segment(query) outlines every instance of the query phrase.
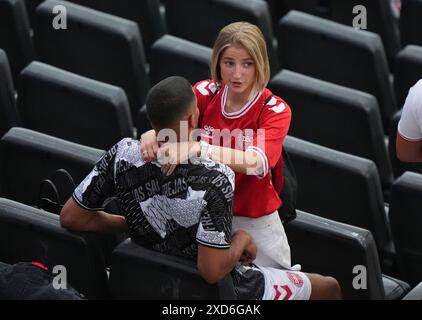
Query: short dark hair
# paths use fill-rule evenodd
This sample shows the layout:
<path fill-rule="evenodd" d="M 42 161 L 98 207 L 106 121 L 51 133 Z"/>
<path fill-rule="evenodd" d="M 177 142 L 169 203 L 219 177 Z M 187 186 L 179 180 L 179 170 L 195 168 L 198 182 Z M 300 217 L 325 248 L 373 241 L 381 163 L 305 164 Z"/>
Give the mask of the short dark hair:
<path fill-rule="evenodd" d="M 179 76 L 171 76 L 161 81 L 152 87 L 149 92 L 146 99 L 146 107 L 147 115 L 154 129 L 173 128 L 181 119 L 188 109 L 195 97 L 190 82 L 184 78 Z"/>

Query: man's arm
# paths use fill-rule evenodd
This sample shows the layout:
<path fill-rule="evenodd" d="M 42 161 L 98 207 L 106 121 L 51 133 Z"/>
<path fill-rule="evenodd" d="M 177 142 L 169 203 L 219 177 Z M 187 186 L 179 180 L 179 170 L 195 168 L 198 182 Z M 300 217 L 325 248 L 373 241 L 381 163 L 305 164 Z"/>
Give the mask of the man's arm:
<path fill-rule="evenodd" d="M 61 226 L 71 231 L 84 232 L 113 233 L 111 232 L 123 232 L 127 231 L 127 225 L 124 217 L 122 216 L 109 214 L 101 211 L 92 211 L 82 208 L 71 196 L 62 209 L 60 215 L 60 220 Z"/>
<path fill-rule="evenodd" d="M 407 162 L 422 162 L 422 140 L 412 141 L 406 139 L 401 136 L 398 131 L 396 141 L 396 151 L 397 157 L 400 161 Z"/>
<path fill-rule="evenodd" d="M 250 260 L 244 262 L 250 262 L 256 258 L 256 247 L 250 235 L 241 229 L 232 235 L 230 248 L 226 249 L 220 249 L 208 247 L 204 245 L 198 244 L 198 255 L 197 262 L 198 270 L 202 277 L 209 283 L 215 283 L 222 279 L 225 275 L 231 271 L 242 256 L 248 256 Z"/>

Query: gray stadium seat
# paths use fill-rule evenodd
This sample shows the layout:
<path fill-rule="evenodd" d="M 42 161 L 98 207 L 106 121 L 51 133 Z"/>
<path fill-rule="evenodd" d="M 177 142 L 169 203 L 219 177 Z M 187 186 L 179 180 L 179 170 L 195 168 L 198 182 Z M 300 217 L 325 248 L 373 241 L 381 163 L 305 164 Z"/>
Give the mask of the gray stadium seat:
<path fill-rule="evenodd" d="M 402 108 L 410 88 L 418 81 L 422 78 L 422 46 L 408 45 L 401 51 L 399 53 L 396 58 L 394 70 L 394 85 L 397 98 L 398 106 L 400 108 Z"/>
<path fill-rule="evenodd" d="M 400 29 L 402 40 L 402 45 L 413 44 L 422 46 L 422 34 L 420 31 L 422 28 L 422 22 L 421 18 L 422 14 L 422 0 L 402 0 L 401 14 L 400 21 Z"/>
<path fill-rule="evenodd" d="M 112 254 L 110 273 L 110 293 L 112 298 L 117 299 L 132 299 L 165 300 L 170 299 L 174 300 L 187 299 L 234 299 L 236 298 L 231 277 L 228 275 L 216 285 L 210 285 L 201 277 L 196 267 L 196 263 L 186 259 L 157 252 L 143 247 L 128 239 L 116 247 Z"/>
<path fill-rule="evenodd" d="M 154 41 L 156 40 L 166 33 L 165 18 L 160 12 L 160 0 L 144 0 L 140 1 L 128 0 L 70 0 L 69 2 L 75 3 L 84 6 L 123 18 L 133 21 L 137 23 L 142 36 L 143 43 L 146 53 L 148 53 Z"/>
<path fill-rule="evenodd" d="M 219 31 L 228 24 L 238 21 L 246 21 L 257 25 L 261 30 L 266 40 L 270 62 L 272 74 L 275 74 L 279 69 L 279 64 L 277 58 L 276 49 L 269 10 L 266 2 L 259 0 L 250 0 L 246 1 L 242 0 L 184 0 L 183 2 L 176 0 L 162 0 L 166 8 L 166 16 L 169 33 L 178 37 L 185 39 L 204 45 L 208 47 L 212 47 Z"/>
<path fill-rule="evenodd" d="M 49 178 L 54 171 L 61 168 L 66 169 L 73 177 L 76 184 L 79 184 L 92 169 L 105 151 L 91 148 L 36 132 L 31 130 L 16 127 L 9 130 L 0 140 L 0 195 L 4 197 L 30 205 L 34 205 L 37 203 L 40 184 L 43 179 Z"/>
<path fill-rule="evenodd" d="M 378 260 L 377 249 L 371 233 L 367 230 L 320 217 L 305 212 L 297 211 L 297 218 L 285 226 L 292 254 L 292 262 L 301 264 L 303 272 L 314 272 L 333 277 L 339 281 L 344 299 L 351 300 L 399 300 L 411 289 L 407 283 L 391 277 L 382 275 Z M 363 284 L 366 282 L 366 289 L 354 289 L 353 284 Z M 354 277 L 365 276 L 361 270 L 362 266 L 366 268 L 366 280 Z"/>
<path fill-rule="evenodd" d="M 124 137 L 134 137 L 134 129 L 126 95 L 121 88 L 77 75 L 40 62 L 33 62 L 21 72 L 18 90 L 18 107 L 23 126 L 27 128 L 81 144 L 102 149 L 108 149 Z"/>
<path fill-rule="evenodd" d="M 353 20 L 358 14 L 353 12 L 353 8 L 358 5 L 366 7 L 367 30 L 378 34 L 382 38 L 386 53 L 390 61 L 393 61 L 395 56 L 400 49 L 400 35 L 398 26 L 398 22 L 392 13 L 390 6 L 390 1 L 380 0 L 327 0 L 323 1 L 319 0 L 284 0 L 286 8 L 289 9 L 301 11 L 350 26 L 353 26 Z"/>
<path fill-rule="evenodd" d="M 68 282 L 88 299 L 104 299 L 108 297 L 106 266 L 112 250 L 116 244 L 112 236 L 105 236 L 90 234 L 80 234 L 68 232 L 60 226 L 59 217 L 48 212 L 7 199 L 0 198 L 0 244 L 0 261 L 12 264 L 26 261 L 30 262 L 34 261 L 44 263 L 52 272 L 54 267 L 60 265 L 66 268 Z"/>
<path fill-rule="evenodd" d="M 421 214 L 422 208 L 422 175 L 417 173 L 410 172 L 406 172 L 393 183 L 390 205 L 390 213 L 391 227 L 394 241 L 397 251 L 397 257 L 399 273 L 399 277 L 413 285 L 415 285 L 422 281 L 422 236 L 421 232 L 422 218 Z"/>
<path fill-rule="evenodd" d="M 412 163 L 404 162 L 400 161 L 397 157 L 396 150 L 396 141 L 398 126 L 401 117 L 402 109 L 397 111 L 393 117 L 391 124 L 391 131 L 389 135 L 389 140 L 388 149 L 389 153 L 390 161 L 392 165 L 394 176 L 396 178 L 402 175 L 406 171 L 410 171 L 420 173 L 422 173 L 422 164 L 418 163 Z"/>
<path fill-rule="evenodd" d="M 372 95 L 359 91 L 337 85 L 303 75 L 287 70 L 283 70 L 272 79 L 269 86 L 272 92 L 280 96 L 289 103 L 293 113 L 292 120 L 289 130 L 289 135 L 337 150 L 372 160 L 377 166 L 384 190 L 389 190 L 393 181 L 392 170 L 384 140 L 383 130 L 377 101 Z"/>
<path fill-rule="evenodd" d="M 283 69 L 287 69 L 327 81 L 369 93 L 377 97 L 384 128 L 387 133 L 392 115 L 397 108 L 393 88 L 389 78 L 389 72 L 387 62 L 382 43 L 378 35 L 367 31 L 356 30 L 351 27 L 346 26 L 298 11 L 291 11 L 281 19 L 278 28 L 278 32 L 279 52 L 279 59 Z"/>
<path fill-rule="evenodd" d="M 210 63 L 212 50 L 209 48 L 190 41 L 179 38 L 169 35 L 165 35 L 154 43 L 151 50 L 150 65 L 150 79 L 152 85 L 160 81 L 169 76 L 177 75 L 185 77 L 193 85 L 198 81 L 210 78 L 209 65 Z"/>
<path fill-rule="evenodd" d="M 19 119 L 16 106 L 15 97 L 15 91 L 13 83 L 10 69 L 6 53 L 0 49 L 0 137 L 10 128 L 19 124 Z"/>
<path fill-rule="evenodd" d="M 120 87 L 124 90 L 129 100 L 132 118 L 140 108 L 143 104 L 149 87 L 149 82 L 145 67 L 145 59 L 141 36 L 138 27 L 135 22 L 113 16 L 64 1 L 49 0 L 42 3 L 37 9 L 37 14 L 35 26 L 35 43 L 40 61 L 44 62 L 77 74 Z M 57 30 L 52 27 L 52 22 L 55 16 L 52 11 L 56 5 L 64 5 L 67 10 L 67 30 L 61 29 Z"/>
<path fill-rule="evenodd" d="M 30 33 L 30 29 L 27 15 L 24 0 L 0 0 L 0 49 L 3 49 L 7 53 L 13 78 L 16 85 L 16 80 L 19 73 L 26 65 L 34 59 L 35 53 Z"/>
<path fill-rule="evenodd" d="M 287 151 L 295 168 L 298 182 L 297 208 L 323 217 L 370 230 L 373 234 L 379 250 L 380 260 L 384 273 L 394 274 L 394 266 L 395 252 L 384 204 L 381 186 L 376 166 L 372 161 L 337 151 L 289 136 L 287 136 L 283 146 Z"/>

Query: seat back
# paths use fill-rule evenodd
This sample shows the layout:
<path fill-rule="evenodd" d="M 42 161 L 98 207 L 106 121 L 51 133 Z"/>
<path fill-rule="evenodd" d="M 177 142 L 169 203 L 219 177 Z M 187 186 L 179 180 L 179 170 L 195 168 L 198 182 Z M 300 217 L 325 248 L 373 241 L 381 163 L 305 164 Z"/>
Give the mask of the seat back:
<path fill-rule="evenodd" d="M 278 26 L 278 42 L 283 45 L 279 47 L 279 59 L 283 69 L 287 69 L 327 81 L 369 93 L 377 98 L 385 132 L 388 131 L 389 122 L 396 108 L 395 96 L 390 82 L 388 66 L 382 43 L 378 35 L 367 31 L 359 30 L 298 11 L 291 11 L 282 18 Z"/>
<path fill-rule="evenodd" d="M 43 263 L 52 271 L 66 277 L 67 281 L 78 291 L 83 294 L 89 299 L 103 299 L 108 297 L 106 266 L 107 256 L 109 256 L 114 245 L 114 238 L 90 234 L 78 234 L 69 232 L 61 227 L 58 216 L 8 199 L 0 198 L 0 243 L 8 245 L 0 245 L 0 261 L 12 264 L 22 261 L 35 261 Z M 64 266 L 66 271 L 56 271 L 55 266 Z"/>
<path fill-rule="evenodd" d="M 114 16 L 64 1 L 48 0 L 39 5 L 36 13 L 37 17 L 34 29 L 34 38 L 39 60 L 46 63 L 80 75 L 120 87 L 125 91 L 129 101 L 132 118 L 144 102 L 149 86 L 149 82 L 145 67 L 145 56 L 139 29 L 135 22 Z M 57 16 L 53 12 L 53 8 L 59 5 L 66 6 L 67 29 L 56 29 L 52 27 L 52 21 Z"/>
<path fill-rule="evenodd" d="M 400 25 L 400 29 L 402 40 L 402 45 L 413 44 L 422 46 L 422 35 L 420 31 L 422 27 L 421 21 L 422 11 L 422 0 L 403 0 L 401 8 Z"/>
<path fill-rule="evenodd" d="M 79 184 L 92 169 L 105 151 L 91 148 L 26 129 L 14 127 L 5 134 L 0 141 L 0 180 L 2 196 L 30 205 L 35 205 L 38 200 L 38 195 L 40 184 L 42 180 L 50 177 L 55 170 L 62 168 L 67 170 L 72 176 L 76 184 Z"/>
<path fill-rule="evenodd" d="M 375 165 L 372 161 L 330 149 L 292 137 L 287 136 L 283 146 L 288 152 L 296 171 L 298 182 L 298 189 L 297 208 L 323 217 L 369 230 L 373 233 L 383 266 L 391 266 L 394 259 L 394 252 L 389 225 L 387 221 L 381 187 L 377 170 Z"/>
<path fill-rule="evenodd" d="M 272 79 L 269 86 L 272 92 L 280 96 L 289 103 L 293 113 L 292 121 L 289 130 L 289 135 L 337 150 L 372 160 L 377 166 L 384 189 L 389 189 L 393 181 L 392 170 L 384 140 L 382 124 L 377 101 L 373 96 L 363 92 L 330 83 L 303 75 L 287 70 L 283 70 Z"/>
<path fill-rule="evenodd" d="M 422 281 L 422 239 L 421 232 L 422 218 L 421 214 L 422 206 L 421 202 L 422 196 L 422 175 L 414 172 L 406 172 L 397 179 L 393 185 L 392 189 L 389 214 L 390 214 L 391 227 L 394 241 L 397 251 L 397 256 L 399 272 L 399 277 L 404 280 L 409 282 L 413 286 Z"/>
<path fill-rule="evenodd" d="M 166 33 L 165 18 L 160 12 L 160 4 L 159 0 L 144 0 L 140 1 L 126 0 L 121 0 L 117 1 L 113 0 L 70 0 L 69 2 L 75 3 L 84 6 L 103 12 L 136 22 L 141 33 L 145 52 L 148 53 L 155 40 L 156 40 Z"/>
<path fill-rule="evenodd" d="M 127 239 L 116 247 L 112 254 L 112 261 L 110 273 L 110 292 L 113 299 L 178 299 L 236 299 L 234 291 L 233 284 L 230 274 L 217 284 L 211 285 L 205 282 L 197 270 L 195 262 L 182 258 L 161 253 L 147 249 Z"/>
<path fill-rule="evenodd" d="M 19 73 L 28 63 L 34 59 L 35 55 L 32 39 L 30 33 L 30 29 L 24 0 L 0 0 L 0 48 L 6 52 L 9 59 L 12 75 L 16 85 L 17 77 Z"/>
<path fill-rule="evenodd" d="M 209 66 L 210 63 L 212 50 L 209 48 L 190 41 L 179 38 L 169 35 L 165 35 L 154 43 L 151 50 L 150 67 L 150 75 L 151 83 L 155 84 L 160 81 L 169 76 L 177 75 L 182 76 L 191 82 L 192 85 L 201 80 L 208 79 L 210 78 Z"/>
<path fill-rule="evenodd" d="M 19 124 L 19 120 L 16 106 L 15 97 L 15 91 L 12 79 L 12 77 L 6 53 L 0 49 L 0 137 L 10 128 Z"/>
<path fill-rule="evenodd" d="M 108 149 L 124 137 L 133 137 L 133 125 L 127 98 L 123 90 L 117 87 L 90 79 L 38 62 L 33 62 L 24 69 L 20 75 L 18 105 L 24 127 L 88 146 L 104 149 Z"/>
<path fill-rule="evenodd" d="M 297 211 L 297 218 L 285 226 L 286 232 L 291 248 L 292 262 L 301 264 L 303 272 L 313 272 L 328 276 L 332 276 L 338 280 L 342 290 L 343 298 L 348 300 L 355 299 L 384 299 L 385 295 L 375 242 L 371 233 L 367 230 L 320 217 L 301 211 Z M 366 284 L 366 290 L 359 286 Z"/>
<path fill-rule="evenodd" d="M 340 1 L 332 0 L 327 0 L 323 1 L 317 0 L 284 0 L 285 6 L 289 9 L 302 11 L 349 26 L 352 26 L 356 16 L 359 22 L 362 22 L 358 15 L 361 11 L 362 5 L 365 9 L 366 25 L 367 30 L 378 34 L 382 39 L 388 58 L 392 61 L 397 53 L 400 49 L 400 36 L 397 18 L 395 18 L 390 6 L 390 1 L 380 0 L 344 0 Z M 360 10 L 354 10 L 355 7 Z"/>
<path fill-rule="evenodd" d="M 270 63 L 273 74 L 279 70 L 279 64 L 277 59 L 276 50 L 273 39 L 274 38 L 269 10 L 266 2 L 259 0 L 212 0 L 208 1 L 186 0 L 182 2 L 175 0 L 163 0 L 166 8 L 166 17 L 169 33 L 178 37 L 192 41 L 212 48 L 220 30 L 225 26 L 236 21 L 246 21 L 258 26 L 263 34 L 267 44 Z"/>
<path fill-rule="evenodd" d="M 398 103 L 398 107 L 402 108 L 404 104 L 410 88 L 418 82 L 422 77 L 422 46 L 408 45 L 401 51 L 399 53 L 396 58 L 394 70 L 394 85 Z"/>

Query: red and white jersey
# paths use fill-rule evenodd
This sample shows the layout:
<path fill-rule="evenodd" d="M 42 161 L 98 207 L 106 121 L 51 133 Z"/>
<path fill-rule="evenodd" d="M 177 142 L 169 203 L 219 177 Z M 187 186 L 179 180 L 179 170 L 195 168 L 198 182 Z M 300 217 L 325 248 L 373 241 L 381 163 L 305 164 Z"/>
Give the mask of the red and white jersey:
<path fill-rule="evenodd" d="M 270 214 L 277 210 L 281 205 L 279 194 L 283 183 L 282 160 L 281 152 L 282 144 L 288 131 L 291 119 L 291 109 L 280 97 L 272 96 L 271 90 L 265 89 L 258 93 L 237 112 L 227 113 L 225 107 L 228 90 L 227 85 L 217 91 L 217 87 L 212 80 L 206 80 L 196 83 L 194 87 L 200 113 L 199 126 L 201 130 L 201 139 L 211 144 L 243 150 L 252 150 L 260 156 L 263 164 L 262 172 L 258 175 L 248 175 L 236 172 L 235 181 L 235 193 L 233 213 L 236 216 L 243 216 L 255 218 Z M 275 176 L 272 180 L 271 170 Z M 275 181 L 276 187 L 271 183 Z"/>

